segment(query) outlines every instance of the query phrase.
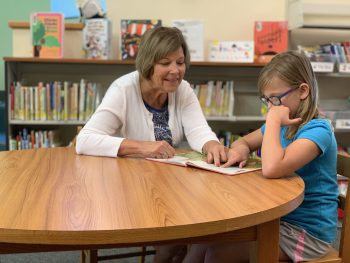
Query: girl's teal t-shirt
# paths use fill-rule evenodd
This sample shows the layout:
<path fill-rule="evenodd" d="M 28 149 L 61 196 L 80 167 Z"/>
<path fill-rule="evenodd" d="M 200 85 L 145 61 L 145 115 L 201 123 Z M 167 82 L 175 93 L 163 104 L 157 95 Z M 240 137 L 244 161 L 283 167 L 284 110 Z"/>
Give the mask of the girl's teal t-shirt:
<path fill-rule="evenodd" d="M 314 119 L 309 122 L 300 128 L 292 140 L 289 140 L 284 137 L 288 127 L 282 127 L 280 134 L 281 145 L 285 148 L 294 141 L 300 139 L 307 139 L 312 141 L 319 147 L 321 154 L 309 163 L 295 172 L 304 180 L 305 186 L 304 200 L 300 206 L 292 212 L 281 218 L 281 220 L 298 226 L 304 229 L 309 233 L 319 239 L 330 243 L 336 240 L 337 214 L 337 207 L 338 191 L 336 165 L 337 159 L 337 143 L 330 122 L 325 119 Z M 265 124 L 261 129 L 263 135 L 265 130 Z"/>

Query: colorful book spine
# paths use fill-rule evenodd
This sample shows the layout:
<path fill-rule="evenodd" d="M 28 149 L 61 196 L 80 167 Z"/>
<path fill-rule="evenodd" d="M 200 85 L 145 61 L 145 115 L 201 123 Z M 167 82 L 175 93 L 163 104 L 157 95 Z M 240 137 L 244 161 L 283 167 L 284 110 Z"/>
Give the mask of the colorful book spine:
<path fill-rule="evenodd" d="M 55 121 L 62 121 L 75 120 L 85 121 L 89 119 L 99 105 L 101 98 L 100 89 L 97 83 L 87 81 L 82 79 L 80 83 L 65 81 L 53 81 L 49 83 L 38 82 L 37 86 L 22 86 L 20 82 L 12 83 L 9 88 L 9 105 L 10 109 L 9 116 L 11 120 L 38 121 L 50 120 Z"/>

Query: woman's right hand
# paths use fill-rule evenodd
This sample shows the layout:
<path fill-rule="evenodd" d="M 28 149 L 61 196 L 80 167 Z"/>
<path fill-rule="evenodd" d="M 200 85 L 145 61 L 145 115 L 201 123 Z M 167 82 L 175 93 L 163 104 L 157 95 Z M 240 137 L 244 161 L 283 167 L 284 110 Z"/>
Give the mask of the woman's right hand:
<path fill-rule="evenodd" d="M 160 159 L 170 158 L 174 156 L 175 154 L 175 150 L 168 142 L 164 141 L 145 141 L 147 142 L 143 142 L 142 148 L 143 150 L 143 154 L 145 158 L 162 158 Z"/>
<path fill-rule="evenodd" d="M 168 142 L 164 141 L 138 141 L 134 140 L 124 139 L 121 144 L 118 152 L 118 156 L 129 156 L 147 158 L 159 158 L 164 159 L 173 157 L 175 154 L 175 150 Z"/>

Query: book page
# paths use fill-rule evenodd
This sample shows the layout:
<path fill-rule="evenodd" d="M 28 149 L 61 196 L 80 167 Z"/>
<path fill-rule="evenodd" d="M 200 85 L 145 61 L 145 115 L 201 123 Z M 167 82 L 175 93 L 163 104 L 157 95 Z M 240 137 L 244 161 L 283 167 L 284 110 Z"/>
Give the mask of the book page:
<path fill-rule="evenodd" d="M 251 167 L 248 166 L 243 168 L 240 168 L 236 166 L 231 166 L 226 168 L 220 167 L 218 167 L 213 164 L 209 164 L 204 161 L 191 161 L 186 163 L 188 164 L 186 165 L 193 166 L 199 168 L 224 174 L 229 175 L 233 175 L 248 172 L 260 169 L 259 166 Z"/>
<path fill-rule="evenodd" d="M 200 153 L 193 151 L 188 151 L 190 152 L 178 153 L 174 156 L 175 157 L 163 159 L 157 158 L 145 158 L 148 160 L 160 162 L 170 164 L 178 165 L 183 166 L 187 166 L 188 161 L 204 160 L 204 156 Z"/>
<path fill-rule="evenodd" d="M 145 158 L 148 160 L 160 162 L 168 164 L 183 166 L 189 166 L 198 168 L 219 173 L 229 175 L 233 175 L 252 171 L 261 169 L 261 160 L 252 158 L 248 160 L 247 164 L 244 168 L 240 168 L 236 166 L 226 167 L 228 168 L 218 167 L 213 164 L 208 164 L 206 161 L 206 157 L 200 153 L 193 151 L 182 153 L 177 153 L 174 157 L 165 159 Z"/>
<path fill-rule="evenodd" d="M 186 163 L 189 159 L 185 157 L 181 156 L 175 156 L 171 158 L 162 159 L 156 158 L 145 158 L 148 160 L 160 162 L 170 164 L 182 166 L 187 166 Z"/>

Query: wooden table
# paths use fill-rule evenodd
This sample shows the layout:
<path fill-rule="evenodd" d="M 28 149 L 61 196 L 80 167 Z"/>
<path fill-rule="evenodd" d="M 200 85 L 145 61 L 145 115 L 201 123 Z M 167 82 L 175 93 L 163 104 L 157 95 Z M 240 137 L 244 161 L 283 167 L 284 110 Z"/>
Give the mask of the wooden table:
<path fill-rule="evenodd" d="M 283 179 L 264 179 L 260 171 L 232 176 L 226 176 L 194 168 L 187 168 L 139 159 L 94 157 L 76 155 L 73 148 L 54 148 L 46 149 L 0 152 L 0 252 L 50 251 L 54 250 L 94 248 L 188 242 L 198 242 L 220 240 L 257 240 L 257 252 L 258 262 L 278 262 L 278 242 L 279 218 L 295 209 L 303 200 L 304 182 L 296 176 Z"/>

